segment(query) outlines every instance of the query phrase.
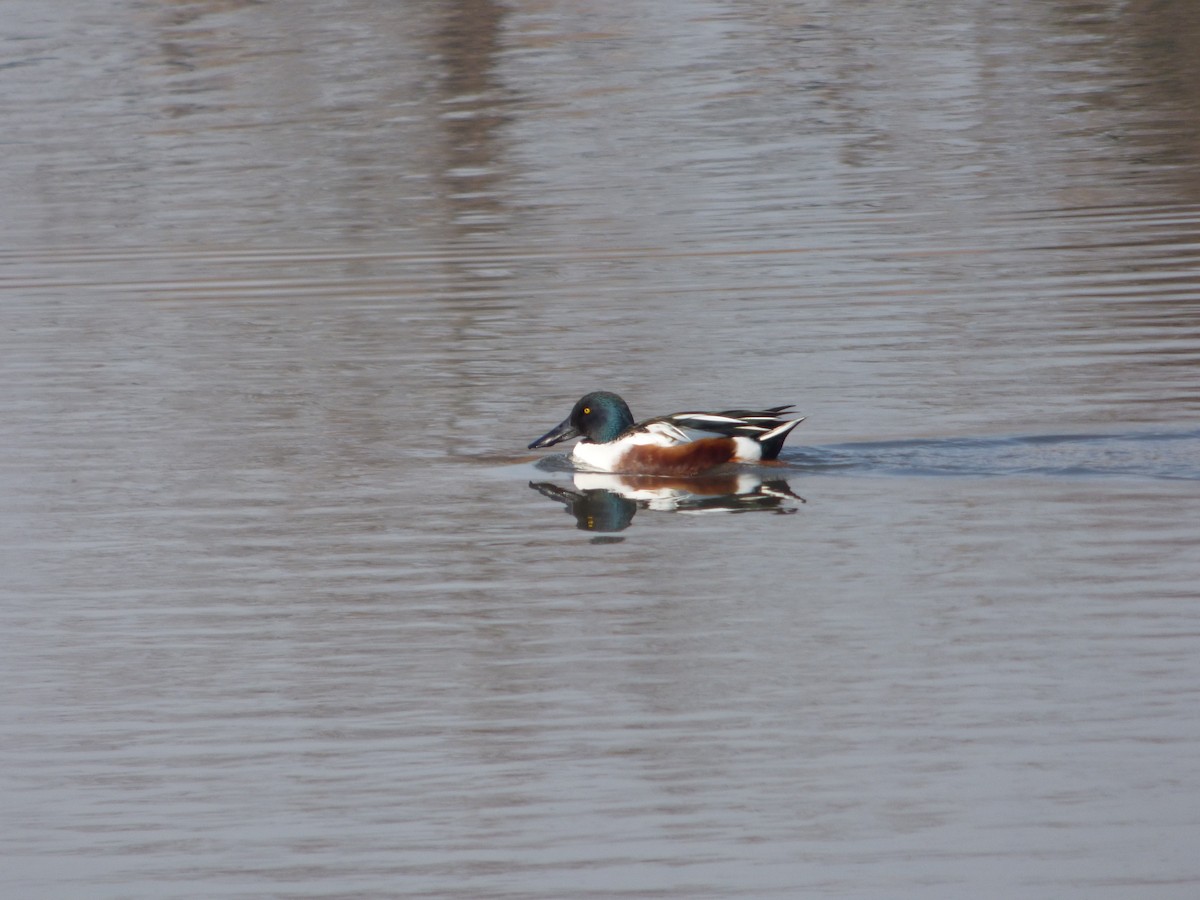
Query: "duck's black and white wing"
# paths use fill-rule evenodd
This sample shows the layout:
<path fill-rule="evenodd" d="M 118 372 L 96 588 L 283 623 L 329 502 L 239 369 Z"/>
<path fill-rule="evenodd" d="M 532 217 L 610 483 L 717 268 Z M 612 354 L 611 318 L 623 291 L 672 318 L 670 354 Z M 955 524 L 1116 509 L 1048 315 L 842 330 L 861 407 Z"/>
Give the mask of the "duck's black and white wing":
<path fill-rule="evenodd" d="M 789 404 L 761 410 L 748 410 L 740 409 L 717 412 L 682 412 L 663 417 L 664 420 L 678 427 L 724 435 L 753 437 L 767 433 L 788 422 L 783 416 L 793 405 Z"/>

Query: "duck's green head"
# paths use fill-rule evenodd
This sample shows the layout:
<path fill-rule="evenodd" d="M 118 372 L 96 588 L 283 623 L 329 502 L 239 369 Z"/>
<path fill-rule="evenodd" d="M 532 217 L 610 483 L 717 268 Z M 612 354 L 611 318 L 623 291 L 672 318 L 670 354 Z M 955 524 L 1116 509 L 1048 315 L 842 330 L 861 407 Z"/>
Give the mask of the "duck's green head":
<path fill-rule="evenodd" d="M 597 443 L 607 443 L 616 439 L 635 422 L 625 401 L 613 392 L 597 391 L 583 396 L 575 405 L 567 419 L 529 445 L 529 449 L 548 447 L 578 436 Z"/>

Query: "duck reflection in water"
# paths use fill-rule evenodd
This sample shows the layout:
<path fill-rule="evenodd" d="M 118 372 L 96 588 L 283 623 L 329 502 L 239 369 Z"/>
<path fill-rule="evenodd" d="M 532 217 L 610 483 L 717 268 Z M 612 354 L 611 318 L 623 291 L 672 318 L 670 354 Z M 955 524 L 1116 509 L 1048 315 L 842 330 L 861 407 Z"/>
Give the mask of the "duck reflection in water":
<path fill-rule="evenodd" d="M 562 503 L 575 518 L 579 529 L 599 533 L 617 532 L 629 527 L 638 509 L 698 514 L 714 512 L 771 512 L 789 514 L 796 512 L 796 503 L 805 503 L 804 499 L 792 492 L 784 478 L 764 478 L 756 474 L 743 472 L 687 478 L 673 478 L 585 472 L 574 472 L 572 489 L 550 482 L 530 482 L 530 487 L 547 497 Z"/>

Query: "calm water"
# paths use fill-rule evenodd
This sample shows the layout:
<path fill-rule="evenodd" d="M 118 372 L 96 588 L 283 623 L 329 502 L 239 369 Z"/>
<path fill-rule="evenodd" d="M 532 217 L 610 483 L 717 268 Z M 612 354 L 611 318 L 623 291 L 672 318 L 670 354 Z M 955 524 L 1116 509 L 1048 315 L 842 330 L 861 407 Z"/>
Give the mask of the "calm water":
<path fill-rule="evenodd" d="M 1200 65 L 1200 11 L 1188 0 L 1158 3 L 486 2 L 15 2 L 0 28 L 0 373 L 0 725 L 0 895 L 24 898 L 496 897 L 1194 898 L 1200 890 Z M 805 416 L 777 467 L 665 496 L 640 484 L 577 478 L 557 455 L 524 451 L 587 389 L 619 390 L 638 414 L 793 402 Z"/>

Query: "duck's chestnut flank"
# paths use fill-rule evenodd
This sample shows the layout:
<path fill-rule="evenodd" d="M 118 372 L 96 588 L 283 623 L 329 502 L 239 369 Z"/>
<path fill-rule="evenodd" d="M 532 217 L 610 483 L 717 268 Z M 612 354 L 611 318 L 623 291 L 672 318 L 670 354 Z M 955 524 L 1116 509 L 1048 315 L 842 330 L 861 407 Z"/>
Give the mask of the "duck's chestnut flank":
<path fill-rule="evenodd" d="M 713 437 L 669 446 L 635 445 L 621 458 L 619 471 L 628 474 L 646 474 L 670 476 L 694 476 L 736 460 L 736 444 L 733 438 Z"/>

